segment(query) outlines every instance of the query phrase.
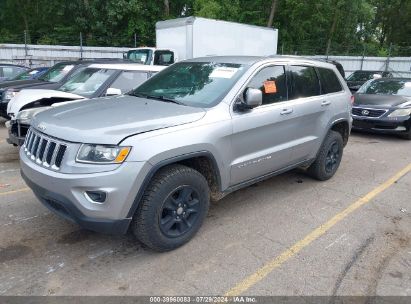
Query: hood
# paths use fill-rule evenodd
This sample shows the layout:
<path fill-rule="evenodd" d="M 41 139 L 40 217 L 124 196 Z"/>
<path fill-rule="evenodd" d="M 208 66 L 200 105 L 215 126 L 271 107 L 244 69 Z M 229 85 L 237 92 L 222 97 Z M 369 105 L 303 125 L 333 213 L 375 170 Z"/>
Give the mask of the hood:
<path fill-rule="evenodd" d="M 352 90 L 357 90 L 367 81 L 347 81 L 347 86 Z"/>
<path fill-rule="evenodd" d="M 44 83 L 44 81 L 42 81 L 35 79 L 28 79 L 26 80 L 11 80 L 3 82 L 0 85 L 0 89 L 3 90 L 10 88 L 12 88 L 22 86 L 31 85 L 40 83 Z"/>
<path fill-rule="evenodd" d="M 201 108 L 189 107 L 161 101 L 124 95 L 126 96 L 95 98 L 86 102 L 71 103 L 63 105 L 38 114 L 33 119 L 32 124 L 36 129 L 40 123 L 44 133 L 67 141 L 86 143 L 105 144 L 117 144 L 127 136 L 159 129 L 185 124 L 199 120 L 205 115 L 206 111 Z"/>
<path fill-rule="evenodd" d="M 388 95 L 366 94 L 355 94 L 354 97 L 354 105 L 357 106 L 372 106 L 382 108 L 387 108 L 396 107 L 402 104 L 411 100 L 411 98 L 409 97 L 402 96 L 398 95 Z"/>
<path fill-rule="evenodd" d="M 20 92 L 13 98 L 9 102 L 7 108 L 7 112 L 9 116 L 14 117 L 24 107 L 31 103 L 43 101 L 47 100 L 50 101 L 48 105 L 50 105 L 50 102 L 53 103 L 53 99 L 57 99 L 54 102 L 60 101 L 84 99 L 84 97 L 79 95 L 74 94 L 55 90 L 31 89 L 25 89 Z"/>

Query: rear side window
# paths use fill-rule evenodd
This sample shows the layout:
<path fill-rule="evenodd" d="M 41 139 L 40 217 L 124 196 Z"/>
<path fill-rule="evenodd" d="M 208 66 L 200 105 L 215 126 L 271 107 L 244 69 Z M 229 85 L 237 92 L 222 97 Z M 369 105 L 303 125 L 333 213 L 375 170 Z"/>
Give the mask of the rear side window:
<path fill-rule="evenodd" d="M 110 87 L 120 89 L 123 94 L 128 92 L 137 87 L 141 84 L 146 80 L 148 79 L 148 75 L 146 72 L 132 71 L 123 71 Z"/>
<path fill-rule="evenodd" d="M 342 87 L 340 82 L 335 74 L 333 70 L 324 68 L 318 68 L 321 84 L 321 88 L 322 94 L 326 94 L 338 92 L 342 91 Z"/>
<path fill-rule="evenodd" d="M 320 95 L 320 89 L 319 80 L 316 73 L 315 68 L 311 67 L 301 66 L 290 66 L 289 69 L 291 76 L 292 81 L 291 86 L 291 95 L 293 99 L 315 96 Z"/>
<path fill-rule="evenodd" d="M 285 71 L 283 66 L 273 66 L 264 68 L 257 73 L 248 84 L 248 87 L 252 88 L 259 89 L 263 92 L 263 104 L 269 104 L 277 102 L 286 101 L 287 99 L 287 91 L 286 78 Z"/>

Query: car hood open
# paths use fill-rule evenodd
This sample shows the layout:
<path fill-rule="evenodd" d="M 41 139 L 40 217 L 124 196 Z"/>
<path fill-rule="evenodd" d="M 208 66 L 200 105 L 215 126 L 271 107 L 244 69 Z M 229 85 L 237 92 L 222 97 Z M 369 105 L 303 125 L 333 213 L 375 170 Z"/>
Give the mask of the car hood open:
<path fill-rule="evenodd" d="M 51 136 L 73 142 L 103 144 L 117 144 L 122 141 L 125 137 L 154 130 L 171 127 L 196 121 L 200 119 L 205 115 L 206 111 L 201 108 L 190 107 L 156 100 L 140 98 L 126 95 L 126 96 L 96 98 L 85 102 L 72 103 L 57 107 L 38 114 L 34 118 L 32 122 L 33 127 Z"/>
<path fill-rule="evenodd" d="M 74 94 L 56 90 L 32 89 L 27 89 L 20 92 L 13 98 L 10 101 L 7 108 L 7 112 L 11 117 L 15 117 L 20 110 L 25 106 L 31 103 L 44 100 L 51 100 L 55 99 L 56 101 L 73 100 L 84 99 L 84 97 L 79 95 Z"/>

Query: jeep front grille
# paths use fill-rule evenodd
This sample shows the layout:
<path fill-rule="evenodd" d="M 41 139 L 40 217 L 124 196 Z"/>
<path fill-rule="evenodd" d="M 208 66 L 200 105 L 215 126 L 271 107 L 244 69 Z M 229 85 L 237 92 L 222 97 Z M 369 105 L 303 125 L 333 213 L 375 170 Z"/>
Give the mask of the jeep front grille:
<path fill-rule="evenodd" d="M 32 128 L 30 128 L 26 136 L 23 149 L 27 156 L 34 162 L 40 165 L 53 170 L 59 170 L 65 153 L 67 148 L 66 144 L 55 139 L 47 136 L 37 131 Z"/>

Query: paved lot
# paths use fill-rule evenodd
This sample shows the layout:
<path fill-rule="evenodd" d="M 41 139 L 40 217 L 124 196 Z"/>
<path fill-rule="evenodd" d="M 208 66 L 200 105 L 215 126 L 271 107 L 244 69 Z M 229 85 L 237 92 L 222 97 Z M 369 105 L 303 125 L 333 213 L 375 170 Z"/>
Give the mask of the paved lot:
<path fill-rule="evenodd" d="M 216 295 L 241 293 L 255 295 L 411 295 L 411 173 L 403 171 L 398 181 L 388 180 L 411 163 L 411 142 L 392 137 L 353 133 L 346 149 L 340 169 L 331 181 L 317 182 L 297 171 L 287 173 L 234 193 L 212 206 L 205 224 L 196 237 L 184 247 L 169 253 L 155 253 L 141 247 L 132 236 L 113 237 L 82 230 L 77 226 L 52 214 L 39 203 L 20 178 L 17 149 L 5 143 L 6 129 L 0 127 L 0 295 Z"/>

